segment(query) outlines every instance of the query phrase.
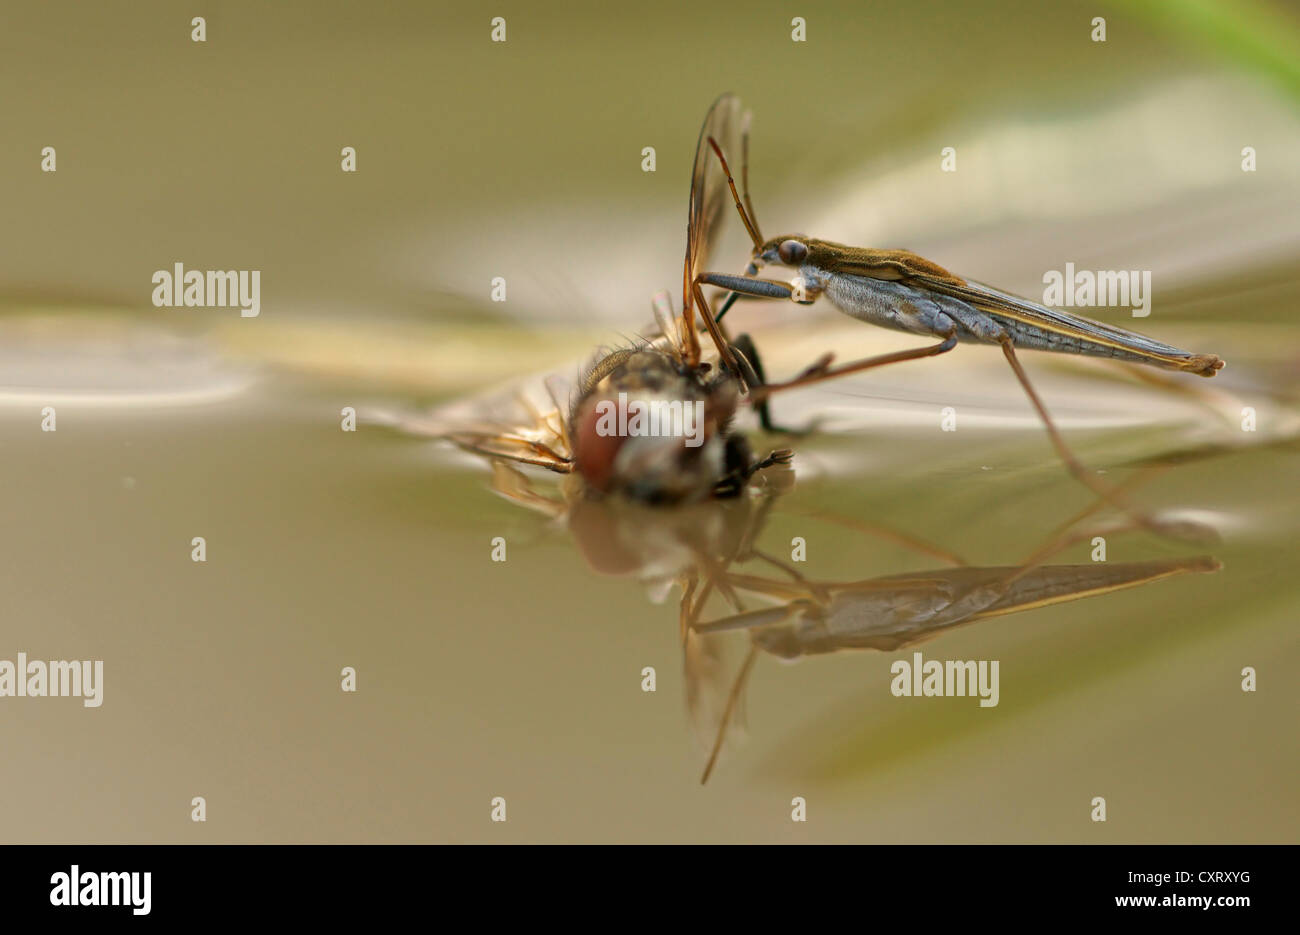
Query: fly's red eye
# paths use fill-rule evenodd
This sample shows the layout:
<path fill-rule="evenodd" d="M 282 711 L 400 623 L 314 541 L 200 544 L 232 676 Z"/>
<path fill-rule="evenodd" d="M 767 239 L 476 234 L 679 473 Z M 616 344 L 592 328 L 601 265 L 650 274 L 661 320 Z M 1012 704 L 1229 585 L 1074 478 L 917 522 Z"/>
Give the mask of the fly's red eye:
<path fill-rule="evenodd" d="M 797 265 L 802 263 L 807 256 L 808 252 L 807 246 L 799 241 L 791 239 L 782 242 L 778 248 L 778 255 L 782 263 L 789 265 Z"/>
<path fill-rule="evenodd" d="M 621 436 L 608 434 L 602 430 L 600 411 L 601 405 L 610 406 L 612 402 L 606 399 L 589 399 L 574 419 L 573 429 L 575 462 L 579 472 L 589 485 L 597 490 L 607 491 L 613 479 L 614 461 L 625 438 Z"/>

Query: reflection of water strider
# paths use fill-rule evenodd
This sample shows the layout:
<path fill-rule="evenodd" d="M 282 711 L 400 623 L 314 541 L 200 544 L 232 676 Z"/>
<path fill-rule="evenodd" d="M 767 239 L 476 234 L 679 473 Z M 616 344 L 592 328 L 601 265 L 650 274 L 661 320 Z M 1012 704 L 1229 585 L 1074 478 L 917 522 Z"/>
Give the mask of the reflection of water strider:
<path fill-rule="evenodd" d="M 704 600 L 691 604 L 689 592 L 684 594 L 682 616 L 691 632 L 706 637 L 741 628 L 750 634 L 750 652 L 736 677 L 701 781 L 707 781 L 723 744 L 728 722 L 758 651 L 789 661 L 807 656 L 866 649 L 889 652 L 922 643 L 960 625 L 1143 585 L 1178 575 L 1218 571 L 1220 563 L 1208 557 L 1108 564 L 1046 565 L 1041 563 L 1077 538 L 1062 534 L 1058 541 L 1036 551 L 1024 565 L 1003 567 L 954 567 L 845 582 L 813 581 L 786 567 L 790 580 L 729 572 L 712 572 L 714 587 L 725 596 L 742 592 L 778 602 L 775 606 L 745 611 L 739 601 L 731 600 L 733 614 L 700 624 Z M 928 661 L 923 666 L 917 658 L 916 694 L 950 696 L 981 695 L 980 707 L 996 706 L 999 695 L 997 661 Z M 945 683 L 945 676 L 956 677 L 958 668 L 972 679 L 966 691 Z M 899 691 L 902 675 L 897 662 L 892 667 L 891 693 L 904 696 L 913 690 Z"/>

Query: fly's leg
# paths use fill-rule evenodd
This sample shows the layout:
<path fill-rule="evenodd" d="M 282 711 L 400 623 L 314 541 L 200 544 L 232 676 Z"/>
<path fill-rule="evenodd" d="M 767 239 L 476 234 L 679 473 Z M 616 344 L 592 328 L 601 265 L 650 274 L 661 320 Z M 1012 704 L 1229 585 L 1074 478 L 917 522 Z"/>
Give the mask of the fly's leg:
<path fill-rule="evenodd" d="M 716 315 L 715 319 L 720 325 L 723 318 L 738 299 L 742 297 L 741 293 L 732 291 L 728 296 Z"/>
<path fill-rule="evenodd" d="M 765 458 L 753 465 L 749 473 L 752 474 L 767 468 L 780 465 L 786 465 L 792 462 L 794 451 L 785 447 L 784 449 L 776 449 L 769 453 Z"/>
<path fill-rule="evenodd" d="M 743 373 L 744 378 L 751 388 L 757 388 L 766 384 L 766 377 L 758 350 L 751 336 L 747 334 L 740 334 L 732 344 L 738 363 L 743 371 L 748 367 L 748 372 Z M 805 435 L 814 429 L 816 425 L 810 425 L 802 429 L 790 429 L 775 424 L 771 417 L 769 402 L 763 398 L 756 406 L 761 426 L 767 432 L 775 434 Z"/>
<path fill-rule="evenodd" d="M 792 461 L 794 454 L 793 450 L 787 448 L 774 450 L 761 460 L 754 461 L 748 451 L 747 443 L 743 454 L 738 454 L 733 458 L 727 458 L 736 464 L 725 477 L 714 485 L 713 492 L 715 497 L 724 498 L 738 496 L 753 475 L 764 469 L 780 465 L 787 465 Z M 731 439 L 738 439 L 742 436 L 734 435 Z"/>

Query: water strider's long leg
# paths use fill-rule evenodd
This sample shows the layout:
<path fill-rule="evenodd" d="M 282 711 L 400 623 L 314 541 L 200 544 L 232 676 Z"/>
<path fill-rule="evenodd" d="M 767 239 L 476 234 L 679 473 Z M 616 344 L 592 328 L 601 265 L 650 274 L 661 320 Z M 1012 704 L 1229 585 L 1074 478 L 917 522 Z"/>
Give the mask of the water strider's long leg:
<path fill-rule="evenodd" d="M 747 110 L 742 117 L 741 133 L 742 153 L 742 190 L 744 203 L 747 210 L 748 216 L 756 231 L 760 230 L 750 196 L 748 180 L 749 144 L 751 121 L 751 113 Z M 720 155 L 720 147 L 715 147 Z"/>
<path fill-rule="evenodd" d="M 787 382 L 765 385 L 754 390 L 750 395 L 751 400 L 756 404 L 772 393 L 805 386 L 883 365 L 934 356 L 951 351 L 957 344 L 956 335 L 948 335 L 940 344 L 889 353 L 859 360 L 836 367 L 829 367 L 829 355 L 803 374 Z"/>
<path fill-rule="evenodd" d="M 738 365 L 732 352 L 731 347 L 712 314 L 698 278 L 692 284 L 692 290 L 695 300 L 698 305 L 698 311 L 704 321 L 724 365 L 731 373 L 739 373 Z"/>
<path fill-rule="evenodd" d="M 1167 535 L 1151 517 L 1127 502 L 1116 489 L 1096 479 L 1075 456 L 1060 434 L 1041 399 L 1033 387 L 1015 352 L 1013 343 L 1008 339 L 1001 342 L 1002 349 L 1017 378 L 1044 425 L 1055 450 L 1070 472 L 1076 479 L 1103 500 L 1120 510 L 1141 526 L 1159 535 Z"/>

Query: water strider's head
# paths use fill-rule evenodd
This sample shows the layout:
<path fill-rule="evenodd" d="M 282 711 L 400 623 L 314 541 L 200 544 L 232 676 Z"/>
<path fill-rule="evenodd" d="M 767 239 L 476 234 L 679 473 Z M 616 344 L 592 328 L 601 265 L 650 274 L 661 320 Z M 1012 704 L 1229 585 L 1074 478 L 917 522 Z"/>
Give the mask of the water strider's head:
<path fill-rule="evenodd" d="M 790 234 L 771 239 L 755 247 L 753 253 L 750 267 L 747 271 L 749 275 L 755 275 L 763 265 L 780 265 L 798 269 L 805 264 L 812 252 L 812 245 L 816 243 L 802 234 Z"/>

